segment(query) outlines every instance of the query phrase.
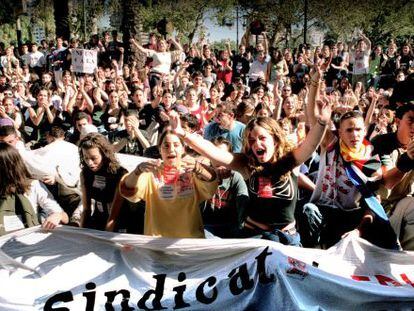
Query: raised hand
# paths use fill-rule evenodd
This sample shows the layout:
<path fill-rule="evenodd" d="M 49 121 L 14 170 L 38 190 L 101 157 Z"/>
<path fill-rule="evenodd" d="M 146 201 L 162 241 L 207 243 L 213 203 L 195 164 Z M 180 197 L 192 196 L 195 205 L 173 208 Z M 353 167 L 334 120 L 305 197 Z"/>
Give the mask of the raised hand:
<path fill-rule="evenodd" d="M 176 111 L 170 111 L 169 114 L 170 119 L 169 121 L 173 131 L 174 131 L 174 133 L 180 136 L 186 135 L 185 134 L 185 132 L 181 125 L 181 121 L 179 115 Z"/>
<path fill-rule="evenodd" d="M 138 174 L 146 172 L 151 172 L 155 173 L 161 166 L 162 165 L 162 161 L 158 159 L 159 160 L 149 160 L 145 162 L 143 162 L 137 165 L 136 170 L 135 168 L 134 173 L 138 175 Z"/>
<path fill-rule="evenodd" d="M 197 163 L 196 159 L 192 157 L 188 156 L 185 156 L 181 161 L 181 165 L 183 169 L 187 172 L 191 172 L 195 170 Z"/>
<path fill-rule="evenodd" d="M 332 101 L 327 97 L 325 97 L 321 99 L 316 101 L 315 110 L 317 110 L 316 115 L 317 119 L 318 117 L 321 122 L 328 124 L 329 123 L 331 119 L 332 109 Z"/>

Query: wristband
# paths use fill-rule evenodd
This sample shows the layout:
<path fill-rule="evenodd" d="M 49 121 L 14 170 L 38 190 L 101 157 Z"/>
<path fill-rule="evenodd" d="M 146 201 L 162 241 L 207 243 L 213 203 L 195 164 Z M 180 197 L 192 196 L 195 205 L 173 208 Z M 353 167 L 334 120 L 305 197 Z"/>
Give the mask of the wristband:
<path fill-rule="evenodd" d="M 140 175 L 142 172 L 140 168 L 139 167 L 138 165 L 137 168 L 135 168 L 133 172 L 135 176 L 138 176 L 136 177 L 140 176 Z M 138 173 L 137 171 L 138 169 Z"/>
<path fill-rule="evenodd" d="M 401 171 L 402 172 L 406 173 L 413 169 L 414 167 L 414 160 L 410 159 L 406 152 L 398 158 L 396 165 L 397 169 Z"/>

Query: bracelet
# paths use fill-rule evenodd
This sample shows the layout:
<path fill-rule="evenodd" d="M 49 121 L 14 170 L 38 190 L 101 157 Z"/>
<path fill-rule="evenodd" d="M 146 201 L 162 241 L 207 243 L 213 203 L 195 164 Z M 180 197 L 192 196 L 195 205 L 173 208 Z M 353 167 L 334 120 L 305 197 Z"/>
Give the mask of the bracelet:
<path fill-rule="evenodd" d="M 142 172 L 140 168 L 139 169 L 139 164 L 134 170 L 133 172 L 135 176 L 139 177 Z M 138 173 L 137 171 L 138 169 Z"/>
<path fill-rule="evenodd" d="M 320 121 L 322 120 L 318 118 L 317 121 L 318 124 L 324 127 L 326 127 L 327 123 L 328 122 Z"/>
<path fill-rule="evenodd" d="M 194 170 L 193 170 L 196 175 L 199 175 L 203 173 L 203 168 L 199 161 L 196 161 L 194 166 Z"/>

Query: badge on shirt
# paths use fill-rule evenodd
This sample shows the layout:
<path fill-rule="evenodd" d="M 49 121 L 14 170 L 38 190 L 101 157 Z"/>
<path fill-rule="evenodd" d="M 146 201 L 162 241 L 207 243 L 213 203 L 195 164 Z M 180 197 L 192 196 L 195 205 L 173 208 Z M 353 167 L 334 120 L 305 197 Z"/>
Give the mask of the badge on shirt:
<path fill-rule="evenodd" d="M 271 179 L 266 177 L 259 177 L 258 180 L 258 189 L 257 194 L 258 192 L 258 197 L 265 198 L 271 198 L 273 194 L 272 187 Z"/>
<path fill-rule="evenodd" d="M 105 189 L 106 185 L 106 178 L 103 176 L 96 175 L 94 176 L 93 187 L 98 189 L 101 190 Z"/>
<path fill-rule="evenodd" d="M 179 186 L 178 197 L 186 197 L 193 196 L 194 192 L 194 188 L 192 180 L 192 176 L 191 173 L 184 173 L 179 176 L 179 178 L 178 182 Z"/>

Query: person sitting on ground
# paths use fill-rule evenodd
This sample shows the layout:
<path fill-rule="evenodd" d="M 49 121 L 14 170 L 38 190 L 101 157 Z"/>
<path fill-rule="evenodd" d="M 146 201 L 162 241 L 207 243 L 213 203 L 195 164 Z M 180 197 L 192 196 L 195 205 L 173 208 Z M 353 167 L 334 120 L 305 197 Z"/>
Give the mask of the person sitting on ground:
<path fill-rule="evenodd" d="M 400 107 L 396 111 L 396 116 L 398 127 L 396 132 L 379 135 L 373 139 L 374 153 L 379 154 L 382 159 L 384 159 L 388 174 L 396 169 L 401 172 L 401 176 L 396 179 L 396 183 L 392 190 L 381 189 L 381 202 L 388 213 L 390 217 L 390 222 L 398 236 L 403 250 L 414 250 L 414 198 L 412 198 L 414 181 L 414 115 L 414 104 L 407 103 Z"/>
<path fill-rule="evenodd" d="M 238 172 L 230 170 L 222 166 L 215 167 L 218 176 L 219 184 L 216 192 L 211 199 L 201 204 L 202 216 L 205 230 L 216 236 L 223 238 L 238 238 L 244 222 L 246 209 L 249 202 L 248 190 L 242 175 Z M 213 144 L 219 148 L 224 150 L 230 152 L 232 148 L 231 143 L 222 137 L 218 137 L 213 140 Z"/>
<path fill-rule="evenodd" d="M 218 104 L 216 110 L 216 114 L 215 121 L 210 122 L 205 128 L 204 133 L 204 138 L 210 141 L 218 137 L 222 137 L 230 141 L 232 148 L 232 152 L 241 152 L 242 148 L 242 144 L 243 132 L 245 128 L 244 124 L 240 122 L 235 120 L 235 111 L 229 106 L 231 105 Z"/>

